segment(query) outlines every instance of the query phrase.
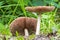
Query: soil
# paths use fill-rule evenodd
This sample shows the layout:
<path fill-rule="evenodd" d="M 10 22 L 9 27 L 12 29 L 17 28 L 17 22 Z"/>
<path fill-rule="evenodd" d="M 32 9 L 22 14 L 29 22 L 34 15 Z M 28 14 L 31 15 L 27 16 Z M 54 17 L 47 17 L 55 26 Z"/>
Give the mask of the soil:
<path fill-rule="evenodd" d="M 50 40 L 50 38 L 46 36 L 37 35 L 33 40 Z"/>
<path fill-rule="evenodd" d="M 52 40 L 51 38 L 53 38 L 53 40 L 58 40 L 60 40 L 60 36 L 54 35 L 56 36 L 52 35 L 52 37 L 50 34 L 50 36 L 38 35 L 36 36 L 34 37 L 36 38 L 31 39 L 27 39 L 28 40 Z M 17 37 L 9 37 L 8 40 L 16 40 Z M 6 34 L 5 36 L 3 35 L 1 36 L 0 34 L 0 38 L 3 40 L 3 39 L 6 40 Z M 26 40 L 26 39 L 25 39 L 25 40 Z"/>

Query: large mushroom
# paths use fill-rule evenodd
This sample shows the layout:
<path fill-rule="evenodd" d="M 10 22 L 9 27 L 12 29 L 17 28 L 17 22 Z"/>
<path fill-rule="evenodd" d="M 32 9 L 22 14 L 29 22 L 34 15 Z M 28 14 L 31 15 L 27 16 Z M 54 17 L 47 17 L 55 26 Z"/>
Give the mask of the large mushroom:
<path fill-rule="evenodd" d="M 31 34 L 35 32 L 36 30 L 35 31 L 36 27 L 37 20 L 35 18 L 23 17 L 19 17 L 17 18 L 11 22 L 10 27 L 11 32 L 13 36 L 16 36 L 16 32 L 18 32 L 19 35 L 25 35 L 25 39 L 26 38 L 29 36 L 29 32 Z"/>
<path fill-rule="evenodd" d="M 53 11 L 55 7 L 53 6 L 37 6 L 33 7 L 26 7 L 25 9 L 28 11 L 33 12 L 33 15 L 35 11 L 38 15 L 37 23 L 36 30 L 36 36 L 38 36 L 40 31 L 40 27 L 41 19 L 41 14 L 44 12 L 49 12 Z"/>

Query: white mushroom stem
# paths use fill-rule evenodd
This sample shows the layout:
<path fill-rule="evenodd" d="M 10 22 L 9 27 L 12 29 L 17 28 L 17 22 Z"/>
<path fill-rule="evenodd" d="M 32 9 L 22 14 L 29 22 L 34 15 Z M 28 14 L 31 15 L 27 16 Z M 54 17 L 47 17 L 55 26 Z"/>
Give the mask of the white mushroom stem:
<path fill-rule="evenodd" d="M 40 31 L 40 27 L 41 19 L 41 15 L 39 13 L 38 17 L 37 22 L 36 34 L 37 35 L 39 35 Z"/>
<path fill-rule="evenodd" d="M 38 15 L 37 23 L 36 31 L 36 35 L 39 35 L 40 31 L 40 27 L 41 19 L 41 14 Z M 31 12 L 35 15 L 37 15 L 35 12 Z"/>
<path fill-rule="evenodd" d="M 24 30 L 25 34 L 25 37 L 28 37 L 29 36 L 28 29 L 26 29 Z"/>

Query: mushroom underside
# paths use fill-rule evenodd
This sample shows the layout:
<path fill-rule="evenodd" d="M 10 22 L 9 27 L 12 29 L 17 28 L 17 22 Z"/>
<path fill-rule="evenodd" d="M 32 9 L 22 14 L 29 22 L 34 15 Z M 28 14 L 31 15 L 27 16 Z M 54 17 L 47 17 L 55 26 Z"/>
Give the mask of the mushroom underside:
<path fill-rule="evenodd" d="M 28 29 L 29 34 L 35 33 L 36 29 L 37 20 L 34 18 L 24 17 L 20 17 L 16 19 L 10 24 L 10 30 L 13 36 L 16 36 L 16 32 L 18 32 L 19 35 L 24 35 L 24 30 L 25 28 Z"/>

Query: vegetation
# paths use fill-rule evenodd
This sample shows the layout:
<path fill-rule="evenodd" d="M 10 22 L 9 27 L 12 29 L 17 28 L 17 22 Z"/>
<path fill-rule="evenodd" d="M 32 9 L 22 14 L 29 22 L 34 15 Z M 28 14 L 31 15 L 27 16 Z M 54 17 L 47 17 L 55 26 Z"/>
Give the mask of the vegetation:
<path fill-rule="evenodd" d="M 55 6 L 56 8 L 53 12 L 49 12 L 42 14 L 41 27 L 41 32 L 42 34 L 46 34 L 47 36 L 47 34 L 52 32 L 53 30 L 53 29 L 57 31 L 57 35 L 60 36 L 60 12 L 59 14 L 60 10 L 60 0 L 0 0 L 0 34 L 12 36 L 9 29 L 9 25 L 12 21 L 18 17 L 24 16 L 27 17 L 32 17 L 37 18 L 37 15 L 31 14 L 31 12 L 27 12 L 24 8 L 27 6 Z M 29 38 L 32 38 L 32 34 L 31 37 Z M 22 40 L 21 37 L 20 39 Z"/>

